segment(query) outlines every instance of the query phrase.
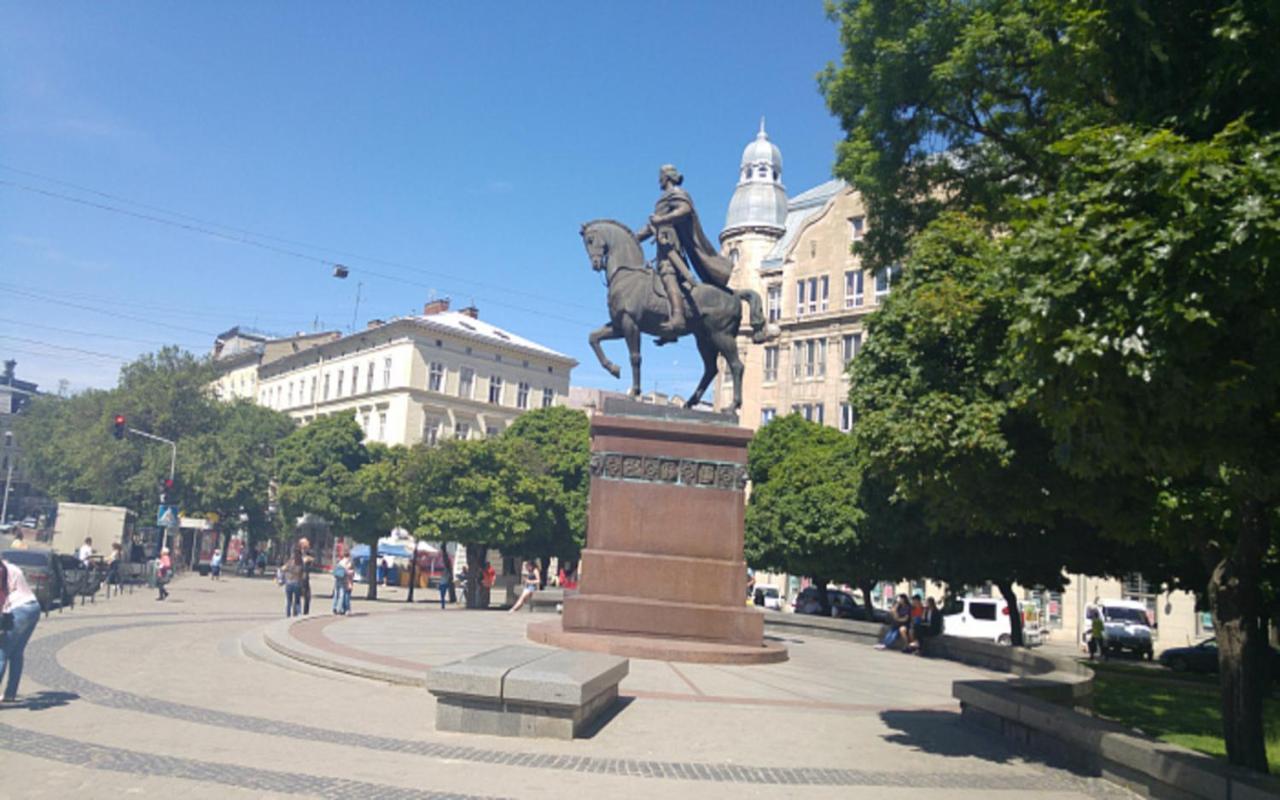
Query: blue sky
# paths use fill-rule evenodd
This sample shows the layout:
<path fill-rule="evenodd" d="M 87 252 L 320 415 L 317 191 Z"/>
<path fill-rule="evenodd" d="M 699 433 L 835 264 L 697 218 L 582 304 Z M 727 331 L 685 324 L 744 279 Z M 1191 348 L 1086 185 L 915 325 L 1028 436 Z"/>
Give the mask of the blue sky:
<path fill-rule="evenodd" d="M 656 170 L 665 161 L 681 167 L 710 237 L 719 234 L 740 159 L 762 116 L 784 156 L 784 183 L 793 195 L 829 178 L 840 132 L 818 93 L 815 75 L 839 54 L 837 33 L 818 0 L 653 2 L 407 2 L 5 3 L 0 11 L 0 357 L 18 359 L 18 375 L 53 391 L 64 378 L 72 390 L 113 385 L 122 360 L 172 342 L 206 353 L 216 333 L 239 323 L 281 333 L 364 324 L 366 320 L 419 312 L 431 293 L 478 305 L 482 318 L 579 359 L 573 384 L 625 389 L 597 365 L 586 343 L 587 332 L 605 322 L 604 289 L 589 267 L 578 233 L 582 221 L 609 216 L 639 226 L 657 198 Z M 688 394 L 699 376 L 698 358 L 691 342 L 659 350 L 645 343 L 644 388 Z M 345 282 L 329 276 L 333 260 L 352 268 Z M 622 363 L 623 344 L 605 346 Z"/>

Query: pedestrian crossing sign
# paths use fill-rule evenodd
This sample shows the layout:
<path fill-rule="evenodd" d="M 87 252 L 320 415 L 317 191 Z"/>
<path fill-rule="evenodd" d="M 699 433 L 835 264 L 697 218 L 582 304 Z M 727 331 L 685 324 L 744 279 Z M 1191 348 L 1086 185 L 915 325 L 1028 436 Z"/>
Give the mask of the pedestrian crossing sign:
<path fill-rule="evenodd" d="M 178 527 L 178 514 L 176 506 L 168 505 L 162 505 L 158 507 L 157 520 L 157 526 L 164 528 L 174 528 Z"/>

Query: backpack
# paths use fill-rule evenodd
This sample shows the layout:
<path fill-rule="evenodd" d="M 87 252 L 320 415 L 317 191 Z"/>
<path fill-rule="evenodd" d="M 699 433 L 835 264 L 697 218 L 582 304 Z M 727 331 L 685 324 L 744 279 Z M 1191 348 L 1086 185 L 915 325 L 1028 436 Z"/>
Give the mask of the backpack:
<path fill-rule="evenodd" d="M 345 580 L 347 573 L 346 568 L 340 564 L 333 566 L 332 573 L 333 579 L 340 581 Z"/>

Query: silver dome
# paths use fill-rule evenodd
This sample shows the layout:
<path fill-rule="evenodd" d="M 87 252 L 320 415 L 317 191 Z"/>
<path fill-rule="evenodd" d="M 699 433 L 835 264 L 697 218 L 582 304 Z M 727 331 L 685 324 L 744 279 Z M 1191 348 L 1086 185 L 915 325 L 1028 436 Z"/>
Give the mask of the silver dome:
<path fill-rule="evenodd" d="M 753 228 L 776 229 L 779 233 L 784 229 L 787 212 L 787 199 L 785 189 L 781 181 L 782 159 L 780 149 L 769 140 L 762 118 L 760 129 L 755 139 L 744 149 L 739 172 L 739 181 L 729 205 L 725 228 L 722 237 L 736 230 Z"/>

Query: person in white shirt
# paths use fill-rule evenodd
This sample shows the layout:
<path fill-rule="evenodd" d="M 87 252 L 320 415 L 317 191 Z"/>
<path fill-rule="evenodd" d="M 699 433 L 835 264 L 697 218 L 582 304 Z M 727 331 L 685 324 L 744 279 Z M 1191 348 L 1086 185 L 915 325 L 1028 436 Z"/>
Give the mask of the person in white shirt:
<path fill-rule="evenodd" d="M 1 702 L 6 703 L 16 702 L 17 691 L 23 670 L 25 648 L 39 619 L 40 605 L 20 569 L 9 562 L 0 560 L 0 677 L 4 677 L 7 670 L 7 680 Z"/>
<path fill-rule="evenodd" d="M 93 554 L 92 538 L 86 538 L 83 544 L 78 550 L 78 557 L 81 562 L 86 565 Z"/>

